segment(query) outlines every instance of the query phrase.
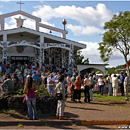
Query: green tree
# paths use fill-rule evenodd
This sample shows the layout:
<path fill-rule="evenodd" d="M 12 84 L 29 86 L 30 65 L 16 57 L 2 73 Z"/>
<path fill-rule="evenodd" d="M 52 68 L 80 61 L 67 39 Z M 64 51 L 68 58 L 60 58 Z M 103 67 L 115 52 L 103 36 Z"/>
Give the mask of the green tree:
<path fill-rule="evenodd" d="M 89 64 L 89 58 L 88 58 L 84 60 L 83 63 L 85 64 Z"/>
<path fill-rule="evenodd" d="M 110 56 L 112 55 L 115 50 L 119 50 L 120 52 L 124 57 L 124 59 L 126 63 L 127 67 L 127 72 L 129 76 L 130 74 L 128 62 L 127 56 L 129 55 L 130 45 L 130 12 L 128 11 L 124 11 L 126 12 L 120 12 L 118 15 L 114 15 L 112 19 L 108 22 L 106 22 L 104 26 L 105 32 L 103 35 L 103 39 L 101 43 L 99 43 L 99 47 L 98 50 L 100 50 L 100 55 L 101 59 L 105 62 L 109 60 Z"/>
<path fill-rule="evenodd" d="M 88 64 L 89 64 L 89 58 L 88 58 L 84 60 L 84 56 L 80 54 L 83 52 L 81 51 L 77 51 L 77 64 L 83 64 L 81 63 Z"/>

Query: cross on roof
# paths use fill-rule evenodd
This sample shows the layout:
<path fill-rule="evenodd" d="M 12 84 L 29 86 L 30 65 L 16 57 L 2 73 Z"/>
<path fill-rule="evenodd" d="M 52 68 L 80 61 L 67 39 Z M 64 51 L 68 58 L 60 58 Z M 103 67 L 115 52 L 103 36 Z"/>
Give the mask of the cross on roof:
<path fill-rule="evenodd" d="M 20 1 L 20 2 L 17 2 L 17 4 L 20 4 L 20 11 L 21 9 L 21 4 L 23 4 L 25 3 L 22 3 L 21 0 Z"/>

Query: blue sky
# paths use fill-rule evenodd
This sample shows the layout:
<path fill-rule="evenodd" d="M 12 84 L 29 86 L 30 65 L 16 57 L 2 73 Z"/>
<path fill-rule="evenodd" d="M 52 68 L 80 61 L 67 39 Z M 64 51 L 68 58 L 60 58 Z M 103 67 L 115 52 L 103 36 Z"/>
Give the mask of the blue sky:
<path fill-rule="evenodd" d="M 85 58 L 89 58 L 91 64 L 92 63 L 103 63 L 100 58 L 100 55 L 98 49 L 97 51 L 98 45 L 98 43 L 102 41 L 102 35 L 104 31 L 103 28 L 104 23 L 108 21 L 112 18 L 113 14 L 117 14 L 121 11 L 130 11 L 130 1 L 21 1 L 25 3 L 22 6 L 22 10 L 29 13 L 37 16 L 41 18 L 43 23 L 47 24 L 63 29 L 62 20 L 65 18 L 67 21 L 66 29 L 68 32 L 67 39 L 70 39 L 79 42 L 81 42 L 87 45 L 87 48 L 82 50 L 82 54 L 83 54 Z M 20 9 L 20 6 L 15 3 L 20 1 L 13 1 L 7 0 L 9 1 L 0 1 L 0 14 L 8 13 L 11 12 L 16 11 Z M 109 62 L 108 61 L 109 66 L 115 66 L 120 65 L 125 63 L 125 62 L 122 55 L 117 51 L 115 51 Z M 6 28 L 14 28 L 16 25 L 16 23 L 13 16 L 10 18 L 6 19 Z M 33 28 L 34 22 L 30 20 L 26 20 L 25 25 L 26 26 L 30 28 Z M 53 32 L 52 33 L 52 34 L 60 36 L 60 35 Z M 40 30 L 43 31 L 47 31 L 45 30 Z"/>

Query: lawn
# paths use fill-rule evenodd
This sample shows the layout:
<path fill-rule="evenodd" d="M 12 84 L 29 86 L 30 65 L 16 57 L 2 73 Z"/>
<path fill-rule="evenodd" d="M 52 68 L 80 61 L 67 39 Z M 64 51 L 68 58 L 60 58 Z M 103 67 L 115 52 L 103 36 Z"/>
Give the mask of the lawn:
<path fill-rule="evenodd" d="M 126 103 L 130 104 L 130 101 L 125 101 L 125 96 L 112 96 L 102 95 L 95 93 L 93 93 L 93 99 L 94 101 L 103 102 L 109 102 L 113 103 L 111 102 L 115 103 L 113 102 L 118 103 Z M 84 93 L 81 93 L 81 97 L 83 98 L 84 97 Z M 130 93 L 129 94 L 130 96 Z"/>

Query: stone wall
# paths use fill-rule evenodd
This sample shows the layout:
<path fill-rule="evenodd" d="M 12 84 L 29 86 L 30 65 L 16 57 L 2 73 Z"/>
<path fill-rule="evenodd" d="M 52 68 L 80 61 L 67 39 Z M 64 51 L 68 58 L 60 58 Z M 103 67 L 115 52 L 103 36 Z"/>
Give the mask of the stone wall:
<path fill-rule="evenodd" d="M 52 97 L 45 95 L 43 96 L 37 96 L 36 102 L 37 112 L 38 116 L 53 115 L 54 116 L 56 114 L 57 102 L 56 98 L 52 96 Z M 24 102 L 23 104 L 23 101 L 24 97 L 22 96 L 12 96 L 8 95 L 10 96 L 0 97 L 0 110 L 3 109 L 12 109 L 24 115 L 28 115 L 27 106 Z"/>

